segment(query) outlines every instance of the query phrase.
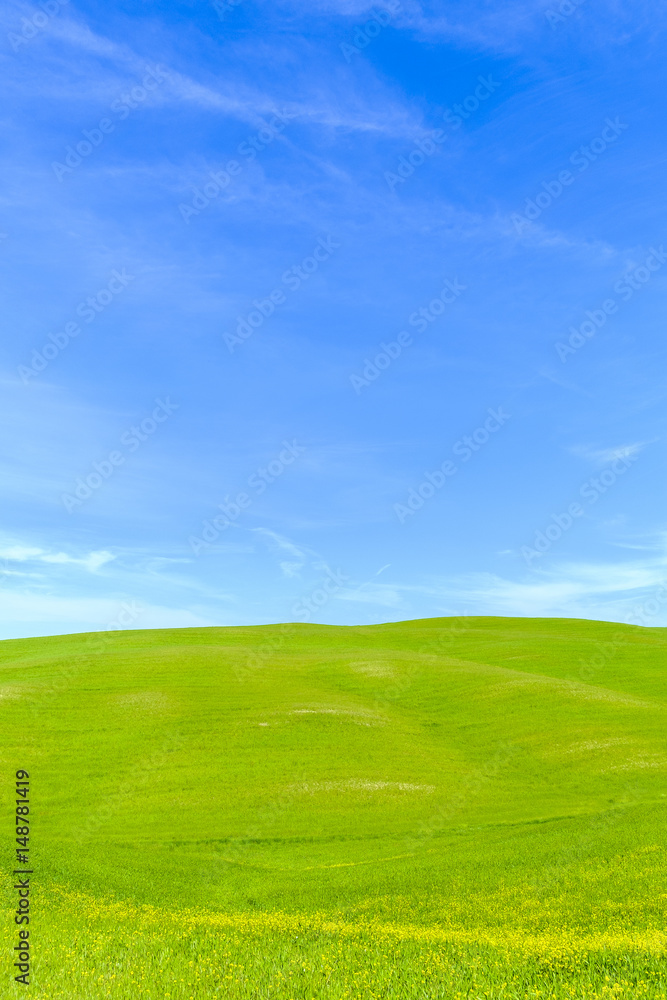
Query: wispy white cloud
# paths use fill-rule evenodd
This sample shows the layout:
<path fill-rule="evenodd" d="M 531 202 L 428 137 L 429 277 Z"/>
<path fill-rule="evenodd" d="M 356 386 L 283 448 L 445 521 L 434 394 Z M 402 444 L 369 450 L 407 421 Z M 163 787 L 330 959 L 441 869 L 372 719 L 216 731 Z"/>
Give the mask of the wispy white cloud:
<path fill-rule="evenodd" d="M 565 563 L 534 573 L 528 578 L 512 580 L 488 573 L 467 575 L 440 584 L 436 588 L 453 612 L 484 615 L 588 617 L 622 621 L 629 616 L 637 603 L 650 597 L 653 591 L 667 583 L 667 557 L 661 556 L 633 562 L 619 563 Z M 667 620 L 667 603 L 662 616 Z"/>
<path fill-rule="evenodd" d="M 516 0 L 500 5 L 491 0 L 477 0 L 473 4 L 463 0 L 450 0 L 444 13 L 441 6 L 423 1 L 406 0 L 397 21 L 401 27 L 412 30 L 420 40 L 454 42 L 462 46 L 505 55 L 518 55 L 528 62 L 536 62 L 543 58 L 542 52 L 528 44 L 541 38 L 543 43 L 558 33 L 569 31 L 583 33 L 589 46 L 621 44 L 640 34 L 656 30 L 656 19 L 663 24 L 665 15 L 646 0 L 607 0 L 593 6 L 573 9 L 574 16 L 557 21 L 547 19 L 547 12 L 558 13 L 562 6 L 557 0 Z"/>
<path fill-rule="evenodd" d="M 378 584 L 371 581 L 358 587 L 348 586 L 335 595 L 335 600 L 354 603 L 369 604 L 403 611 L 406 618 L 415 617 L 415 607 L 422 607 L 425 599 L 436 608 L 431 614 L 454 615 L 497 615 L 511 617 L 567 617 L 622 621 L 631 618 L 636 608 L 652 598 L 657 589 L 667 587 L 667 555 L 655 555 L 655 546 L 653 556 L 631 562 L 615 563 L 563 563 L 518 579 L 513 579 L 490 573 L 475 573 L 421 583 L 404 584 L 399 581 Z M 659 617 L 650 624 L 657 625 L 667 620 L 667 589 Z"/>
<path fill-rule="evenodd" d="M 646 441 L 642 442 L 637 442 L 604 448 L 597 448 L 588 444 L 584 444 L 572 446 L 569 450 L 572 454 L 592 462 L 597 466 L 601 466 L 622 458 L 631 458 L 639 454 L 650 442 Z"/>
<path fill-rule="evenodd" d="M 565 377 L 557 370 L 548 366 L 542 366 L 539 370 L 539 375 L 548 380 L 554 384 L 591 399 L 595 398 L 594 394 L 577 383 Z"/>
<path fill-rule="evenodd" d="M 313 553 L 299 547 L 286 537 L 266 528 L 253 528 L 253 532 L 261 537 L 268 539 L 271 546 L 274 550 L 283 551 L 292 556 L 292 560 L 282 560 L 278 563 L 284 575 L 289 578 L 298 576 Z"/>
<path fill-rule="evenodd" d="M 115 558 L 113 554 L 105 550 L 93 551 L 84 556 L 76 557 L 63 552 L 50 552 L 39 548 L 18 544 L 0 548 L 0 558 L 10 561 L 23 562 L 34 562 L 52 564 L 66 564 L 81 567 L 89 572 L 94 572 Z"/>
<path fill-rule="evenodd" d="M 163 606 L 150 604 L 142 605 L 140 611 L 126 621 L 119 618 L 124 609 L 124 602 L 105 597 L 89 597 L 83 596 L 69 597 L 44 594 L 8 592 L 4 591 L 0 604 L 0 628 L 4 638 L 18 638 L 32 635 L 49 634 L 67 634 L 71 632 L 100 631 L 121 627 L 128 628 L 178 628 L 211 626 L 219 624 L 218 620 L 185 608 Z"/>
<path fill-rule="evenodd" d="M 135 53 L 126 45 L 115 42 L 93 31 L 80 17 L 76 17 L 71 11 L 70 15 L 51 20 L 49 27 L 49 34 L 55 38 L 81 51 L 121 64 L 126 64 L 135 70 L 144 64 Z"/>
<path fill-rule="evenodd" d="M 138 84 L 148 69 L 159 65 L 167 79 L 148 94 L 147 104 L 164 105 L 184 104 L 246 123 L 256 129 L 263 127 L 267 116 L 286 111 L 298 122 L 337 131 L 357 131 L 397 138 L 410 138 L 424 130 L 423 116 L 395 89 L 372 73 L 361 84 L 344 74 L 341 67 L 335 81 L 335 98 L 332 92 L 331 70 L 320 67 L 321 80 L 309 74 L 309 87 L 291 89 L 282 96 L 280 87 L 264 89 L 230 71 L 208 76 L 205 81 L 174 68 L 171 52 L 167 51 L 158 59 L 137 53 L 129 44 L 120 44 L 92 30 L 81 17 L 70 12 L 69 16 L 53 20 L 46 40 L 53 43 L 44 59 L 41 75 L 25 74 L 20 65 L 15 68 L 15 82 L 24 94 L 42 92 L 52 100 L 90 102 L 118 98 L 121 90 Z M 87 73 L 85 88 L 75 74 L 60 72 L 62 66 L 71 64 L 63 55 L 63 44 L 96 61 L 94 69 Z M 316 51 L 309 51 L 304 39 L 304 67 L 317 60 Z M 232 48 L 237 61 L 243 60 L 242 42 Z M 274 61 L 278 54 L 272 49 L 270 56 Z"/>
<path fill-rule="evenodd" d="M 522 42 L 529 36 L 536 34 L 545 27 L 544 11 L 549 5 L 548 0 L 516 0 L 501 7 L 491 2 L 464 3 L 460 0 L 448 4 L 446 10 L 434 9 L 432 5 L 409 0 L 403 6 L 397 21 L 402 28 L 411 29 L 419 40 L 455 42 L 461 46 L 501 53 L 516 53 Z"/>
<path fill-rule="evenodd" d="M 16 561 L 24 561 L 35 558 L 41 555 L 43 550 L 32 547 L 19 545 L 15 545 L 0 550 L 0 558 Z"/>
<path fill-rule="evenodd" d="M 257 534 L 270 539 L 278 548 L 286 551 L 297 557 L 302 562 L 306 557 L 305 551 L 296 545 L 286 537 L 272 530 L 264 528 L 254 528 L 253 531 Z"/>
<path fill-rule="evenodd" d="M 10 122 L 14 143 L 2 165 L 10 182 L 1 208 L 13 219 L 12 340 L 6 362 L 13 370 L 76 315 L 77 304 L 103 286 L 112 267 L 124 265 L 137 279 L 117 315 L 110 310 L 29 386 L 11 384 L 5 389 L 3 491 L 9 524 L 41 523 L 44 533 L 6 541 L 3 576 L 19 604 L 57 595 L 80 603 L 134 588 L 143 603 L 183 611 L 215 622 L 231 607 L 238 620 L 284 620 L 294 591 L 317 592 L 330 559 L 344 581 L 321 612 L 343 620 L 449 613 L 616 615 L 653 586 L 655 550 L 639 548 L 624 572 L 563 565 L 513 578 L 505 561 L 498 575 L 455 575 L 505 549 L 517 518 L 543 517 L 530 488 L 504 501 L 504 485 L 567 480 L 573 461 L 564 448 L 549 449 L 553 428 L 577 427 L 581 458 L 596 465 L 635 455 L 656 422 L 630 415 L 626 396 L 591 375 L 581 354 L 572 383 L 551 369 L 545 378 L 511 375 L 522 391 L 536 388 L 552 423 L 516 418 L 517 449 L 507 439 L 500 481 L 490 453 L 454 485 L 462 521 L 442 520 L 442 550 L 420 521 L 413 534 L 382 534 L 391 516 L 390 490 L 407 475 L 402 440 L 413 439 L 428 462 L 441 453 L 444 427 L 463 425 L 467 412 L 489 403 L 520 340 L 531 352 L 543 323 L 593 296 L 607 270 L 645 259 L 610 245 L 609 211 L 626 175 L 628 145 L 567 203 L 541 217 L 545 224 L 517 234 L 509 217 L 548 175 L 547 162 L 564 162 L 601 108 L 644 107 L 631 52 L 616 77 L 632 83 L 613 88 L 602 61 L 571 71 L 567 46 L 588 44 L 578 13 L 562 29 L 557 46 L 525 44 L 545 26 L 546 0 L 439 4 L 404 0 L 385 36 L 347 64 L 338 47 L 375 8 L 365 0 L 323 0 L 322 9 L 294 0 L 249 10 L 257 31 L 221 31 L 210 5 L 183 13 L 155 10 L 131 19 L 111 8 L 88 24 L 71 3 L 7 65 L 20 111 Z M 186 559 L 188 525 L 200 523 L 220 483 L 248 476 L 235 459 L 257 451 L 257 427 L 275 423 L 274 392 L 282 387 L 290 422 L 315 439 L 360 441 L 361 461 L 345 445 L 339 462 L 305 460 L 298 475 L 271 491 L 198 562 Z M 347 372 L 430 298 L 430 271 L 460 275 L 472 291 L 449 326 L 419 339 L 359 408 L 349 395 Z M 60 495 L 109 453 L 161 378 L 183 388 L 183 429 L 154 441 L 125 464 L 76 517 L 66 513 Z M 344 249 L 232 359 L 221 346 L 220 333 L 279 283 L 285 267 L 299 262 L 319 233 L 334 233 Z M 463 100 L 472 75 L 493 70 L 503 81 L 497 100 L 448 135 L 441 151 L 392 192 L 383 177 L 425 127 L 444 126 L 440 104 Z M 50 175 L 50 164 L 159 61 L 170 78 L 61 184 Z M 295 117 L 269 150 L 260 152 L 186 231 L 177 204 L 226 162 L 266 116 L 285 106 Z M 567 542 L 585 552 L 584 526 L 604 527 L 608 536 L 625 537 L 645 523 L 651 470 L 647 459 L 618 510 L 599 508 Z M 614 214 L 614 242 L 634 248 L 651 239 L 653 210 L 641 200 L 623 203 Z M 597 356 L 609 367 L 632 358 L 633 316 L 628 308 Z M 404 566 L 411 584 L 364 579 L 369 550 Z M 628 0 L 593 0 L 579 12 L 590 26 L 594 8 L 626 17 Z M 654 370 L 629 370 L 646 415 Z M 631 123 L 645 167 L 661 154 L 640 136 L 640 115 Z M 618 412 L 629 416 L 623 437 L 604 437 Z M 656 180 L 640 184 L 646 200 L 660 201 Z M 40 274 L 40 296 L 22 262 L 29 257 Z M 440 551 L 447 551 L 448 578 L 435 581 Z M 413 69 L 414 42 L 425 41 L 423 66 Z M 564 408 L 549 379 L 571 390 Z M 658 354 L 646 322 L 640 342 Z M 438 365 L 446 375 L 434 389 L 427 386 Z M 442 396 L 442 420 L 432 408 L 430 394 Z M 638 0 L 638 23 L 645 23 L 645 0 Z M 434 68 L 441 57 L 449 68 L 444 78 Z M 365 437 L 384 442 L 382 456 Z M 475 529 L 483 516 L 491 533 Z M 18 3 L 16 17 L 34 10 Z M 253 536 L 248 524 L 268 526 Z M 514 61 L 492 58 L 514 51 Z"/>

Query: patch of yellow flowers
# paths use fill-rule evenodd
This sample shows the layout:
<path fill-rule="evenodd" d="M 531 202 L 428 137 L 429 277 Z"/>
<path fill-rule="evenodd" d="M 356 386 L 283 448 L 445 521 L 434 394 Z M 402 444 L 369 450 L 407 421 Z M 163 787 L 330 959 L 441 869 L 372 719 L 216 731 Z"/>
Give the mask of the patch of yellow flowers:
<path fill-rule="evenodd" d="M 172 926 L 186 931 L 201 928 L 255 935 L 311 933 L 344 937 L 423 943 L 433 945 L 441 943 L 487 945 L 501 950 L 550 957 L 562 957 L 568 954 L 605 950 L 619 952 L 639 950 L 653 955 L 664 955 L 667 951 L 667 933 L 659 930 L 644 930 L 640 932 L 607 931 L 582 933 L 572 928 L 534 934 L 503 927 L 495 929 L 459 929 L 452 927 L 424 927 L 413 924 L 396 924 L 370 920 L 352 923 L 332 919 L 323 913 L 303 915 L 278 912 L 228 914 L 187 909 L 169 911 L 152 906 L 102 900 L 55 887 L 49 892 L 58 909 L 78 910 L 85 914 L 86 921 L 109 920 L 119 923 L 130 923 L 138 929 Z"/>
<path fill-rule="evenodd" d="M 667 952 L 667 935 L 661 931 L 593 931 L 583 934 L 567 928 L 532 933 L 500 925 L 482 929 L 395 923 L 371 919 L 354 923 L 322 913 L 304 915 L 283 913 L 215 913 L 185 909 L 176 911 L 97 898 L 55 886 L 40 895 L 40 919 L 34 930 L 33 1000 L 200 1000 L 211 997 L 239 1000 L 400 1000 L 414 997 L 423 1000 L 616 1000 L 665 998 L 664 958 Z M 25 987 L 11 984 L 8 996 L 24 996 Z M 12 943 L 3 940 L 6 955 Z M 11 921 L 4 920 L 3 936 Z"/>

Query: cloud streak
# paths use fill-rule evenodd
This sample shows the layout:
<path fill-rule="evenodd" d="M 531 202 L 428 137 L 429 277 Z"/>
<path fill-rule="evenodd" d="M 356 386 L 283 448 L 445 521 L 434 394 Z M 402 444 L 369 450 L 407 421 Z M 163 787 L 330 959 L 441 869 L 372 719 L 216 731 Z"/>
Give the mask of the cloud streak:
<path fill-rule="evenodd" d="M 66 565 L 81 567 L 88 572 L 93 573 L 116 558 L 113 554 L 104 550 L 91 552 L 81 557 L 72 556 L 63 552 L 51 552 L 38 548 L 18 544 L 0 548 L 0 558 L 12 562 Z"/>

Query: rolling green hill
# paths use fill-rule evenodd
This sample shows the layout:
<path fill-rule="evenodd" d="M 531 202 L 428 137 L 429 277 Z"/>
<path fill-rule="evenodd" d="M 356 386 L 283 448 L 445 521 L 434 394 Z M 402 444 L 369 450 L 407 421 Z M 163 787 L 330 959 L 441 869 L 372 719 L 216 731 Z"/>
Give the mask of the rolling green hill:
<path fill-rule="evenodd" d="M 34 997 L 348 997 L 664 997 L 667 786 L 667 636 L 664 630 L 577 620 L 457 618 L 357 627 L 303 625 L 135 631 L 0 642 L 0 704 L 4 814 L 12 820 L 14 771 L 23 767 L 30 773 L 32 862 L 36 887 Z M 12 937 L 10 916 L 2 928 Z"/>

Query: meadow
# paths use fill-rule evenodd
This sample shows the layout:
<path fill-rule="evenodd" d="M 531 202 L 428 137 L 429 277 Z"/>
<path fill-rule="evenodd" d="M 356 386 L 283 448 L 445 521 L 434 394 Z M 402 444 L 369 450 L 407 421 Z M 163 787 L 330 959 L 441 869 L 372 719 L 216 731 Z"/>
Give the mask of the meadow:
<path fill-rule="evenodd" d="M 14 771 L 31 773 L 32 993 L 33 998 L 272 998 L 290 1000 L 386 998 L 550 998 L 665 997 L 667 697 L 665 679 L 666 630 L 578 620 L 450 617 L 366 627 L 299 625 L 113 632 L 0 642 L 0 717 L 5 858 L 13 856 Z M 23 995 L 11 971 L 14 895 L 5 888 L 2 920 L 3 996 Z"/>

